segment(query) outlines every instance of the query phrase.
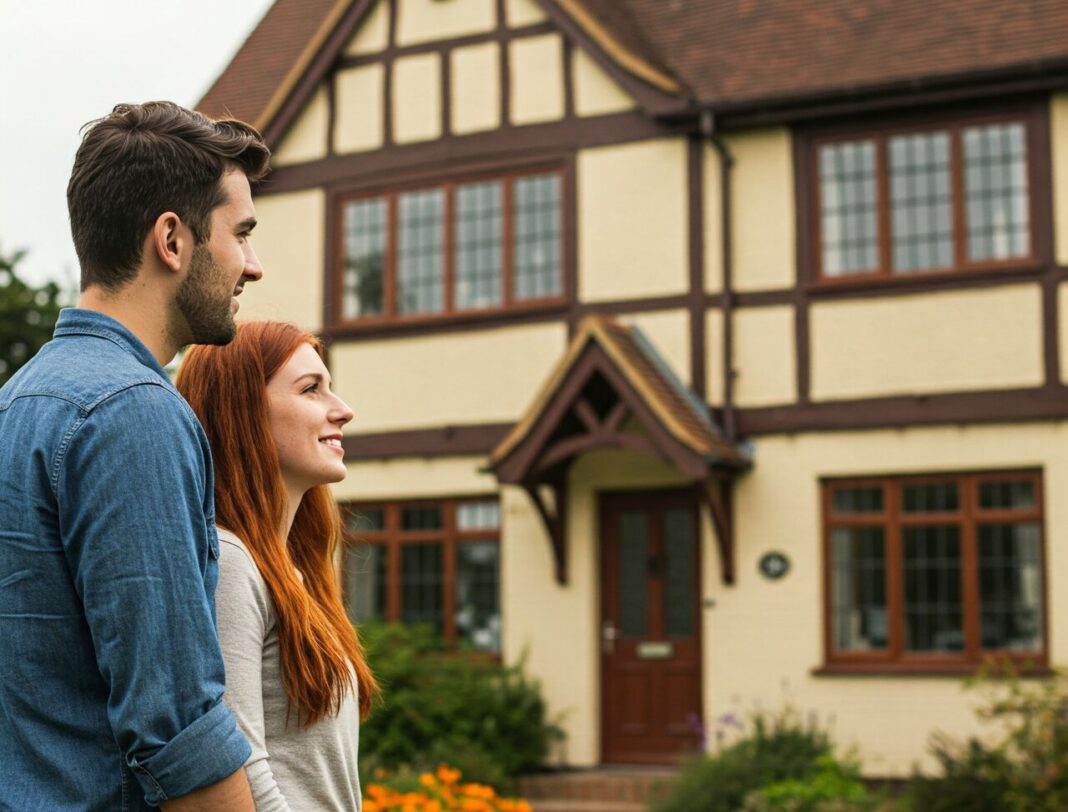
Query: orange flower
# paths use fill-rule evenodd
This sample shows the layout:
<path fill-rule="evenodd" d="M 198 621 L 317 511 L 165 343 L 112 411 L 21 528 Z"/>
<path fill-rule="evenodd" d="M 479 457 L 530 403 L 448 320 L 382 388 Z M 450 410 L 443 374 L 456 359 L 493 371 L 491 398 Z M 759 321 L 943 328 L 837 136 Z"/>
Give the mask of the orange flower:
<path fill-rule="evenodd" d="M 436 782 L 434 775 L 430 773 L 422 773 L 419 778 L 420 784 L 425 787 L 430 788 L 434 786 Z"/>
<path fill-rule="evenodd" d="M 436 773 L 439 780 L 443 783 L 449 785 L 455 784 L 459 780 L 461 773 L 459 769 L 449 769 L 446 765 L 442 764 L 438 766 Z"/>

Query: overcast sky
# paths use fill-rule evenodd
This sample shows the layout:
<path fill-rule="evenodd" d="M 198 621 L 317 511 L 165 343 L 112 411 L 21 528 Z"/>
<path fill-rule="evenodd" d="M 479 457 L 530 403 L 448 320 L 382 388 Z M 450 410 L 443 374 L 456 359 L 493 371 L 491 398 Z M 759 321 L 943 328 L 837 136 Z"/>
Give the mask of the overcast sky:
<path fill-rule="evenodd" d="M 272 3 L 267 0 L 0 0 L 0 191 L 0 252 L 23 248 L 29 252 L 18 269 L 36 284 L 50 278 L 77 287 L 77 264 L 67 222 L 65 191 L 81 125 L 108 112 L 116 102 L 169 99 L 188 106 L 195 104 Z"/>

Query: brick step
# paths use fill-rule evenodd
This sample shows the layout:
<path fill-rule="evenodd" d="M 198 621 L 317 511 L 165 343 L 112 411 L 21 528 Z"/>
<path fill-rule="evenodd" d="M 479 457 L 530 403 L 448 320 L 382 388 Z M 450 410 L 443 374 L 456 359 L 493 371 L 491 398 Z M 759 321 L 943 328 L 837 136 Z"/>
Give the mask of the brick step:
<path fill-rule="evenodd" d="M 642 810 L 651 802 L 665 797 L 677 775 L 677 771 L 658 768 L 620 768 L 580 770 L 524 776 L 519 781 L 520 794 L 535 804 L 535 809 L 539 812 L 538 801 L 558 803 L 577 801 L 610 805 L 590 812 L 597 812 L 628 808 L 620 805 L 636 806 Z M 560 812 L 566 808 L 559 807 Z"/>
<path fill-rule="evenodd" d="M 561 800 L 540 800 L 532 802 L 532 812 L 648 812 L 648 805 L 640 803 L 631 803 L 616 801 L 585 801 L 570 799 Z"/>

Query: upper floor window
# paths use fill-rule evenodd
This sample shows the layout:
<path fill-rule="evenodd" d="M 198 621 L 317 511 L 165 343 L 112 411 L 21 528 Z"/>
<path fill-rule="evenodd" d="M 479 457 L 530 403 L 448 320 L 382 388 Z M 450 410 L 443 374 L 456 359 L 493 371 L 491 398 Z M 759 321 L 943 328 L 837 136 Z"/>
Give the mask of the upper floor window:
<path fill-rule="evenodd" d="M 820 140 L 815 142 L 814 158 L 818 205 L 817 252 L 820 279 L 898 275 L 1010 265 L 1034 256 L 1027 119 L 1005 119 Z"/>
<path fill-rule="evenodd" d="M 348 543 L 344 563 L 344 600 L 351 619 L 360 623 L 372 620 L 428 624 L 449 641 L 464 640 L 477 650 L 500 652 L 499 549 L 500 512 L 497 499 L 476 500 L 390 503 L 349 506 L 347 510 Z"/>
<path fill-rule="evenodd" d="M 341 321 L 412 318 L 454 313 L 505 309 L 560 298 L 563 292 L 562 205 L 562 171 L 555 170 L 511 174 L 404 190 L 376 196 L 351 198 L 342 202 L 341 278 L 340 317 Z"/>
<path fill-rule="evenodd" d="M 825 596 L 828 662 L 839 667 L 886 669 L 975 668 L 989 655 L 1007 656 L 1022 662 L 1044 664 L 1046 648 L 1042 484 L 1040 473 L 1028 472 L 824 481 L 823 486 L 826 535 L 827 591 Z"/>

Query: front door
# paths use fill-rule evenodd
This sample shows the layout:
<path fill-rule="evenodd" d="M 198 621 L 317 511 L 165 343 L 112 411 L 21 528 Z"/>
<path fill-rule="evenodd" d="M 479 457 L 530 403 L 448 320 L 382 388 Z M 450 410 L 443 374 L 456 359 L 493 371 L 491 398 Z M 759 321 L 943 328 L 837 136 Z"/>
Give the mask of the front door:
<path fill-rule="evenodd" d="M 602 746 L 604 763 L 674 763 L 680 754 L 699 748 L 702 724 L 698 520 L 696 501 L 689 492 L 648 492 L 604 494 L 601 498 L 601 618 Z"/>

